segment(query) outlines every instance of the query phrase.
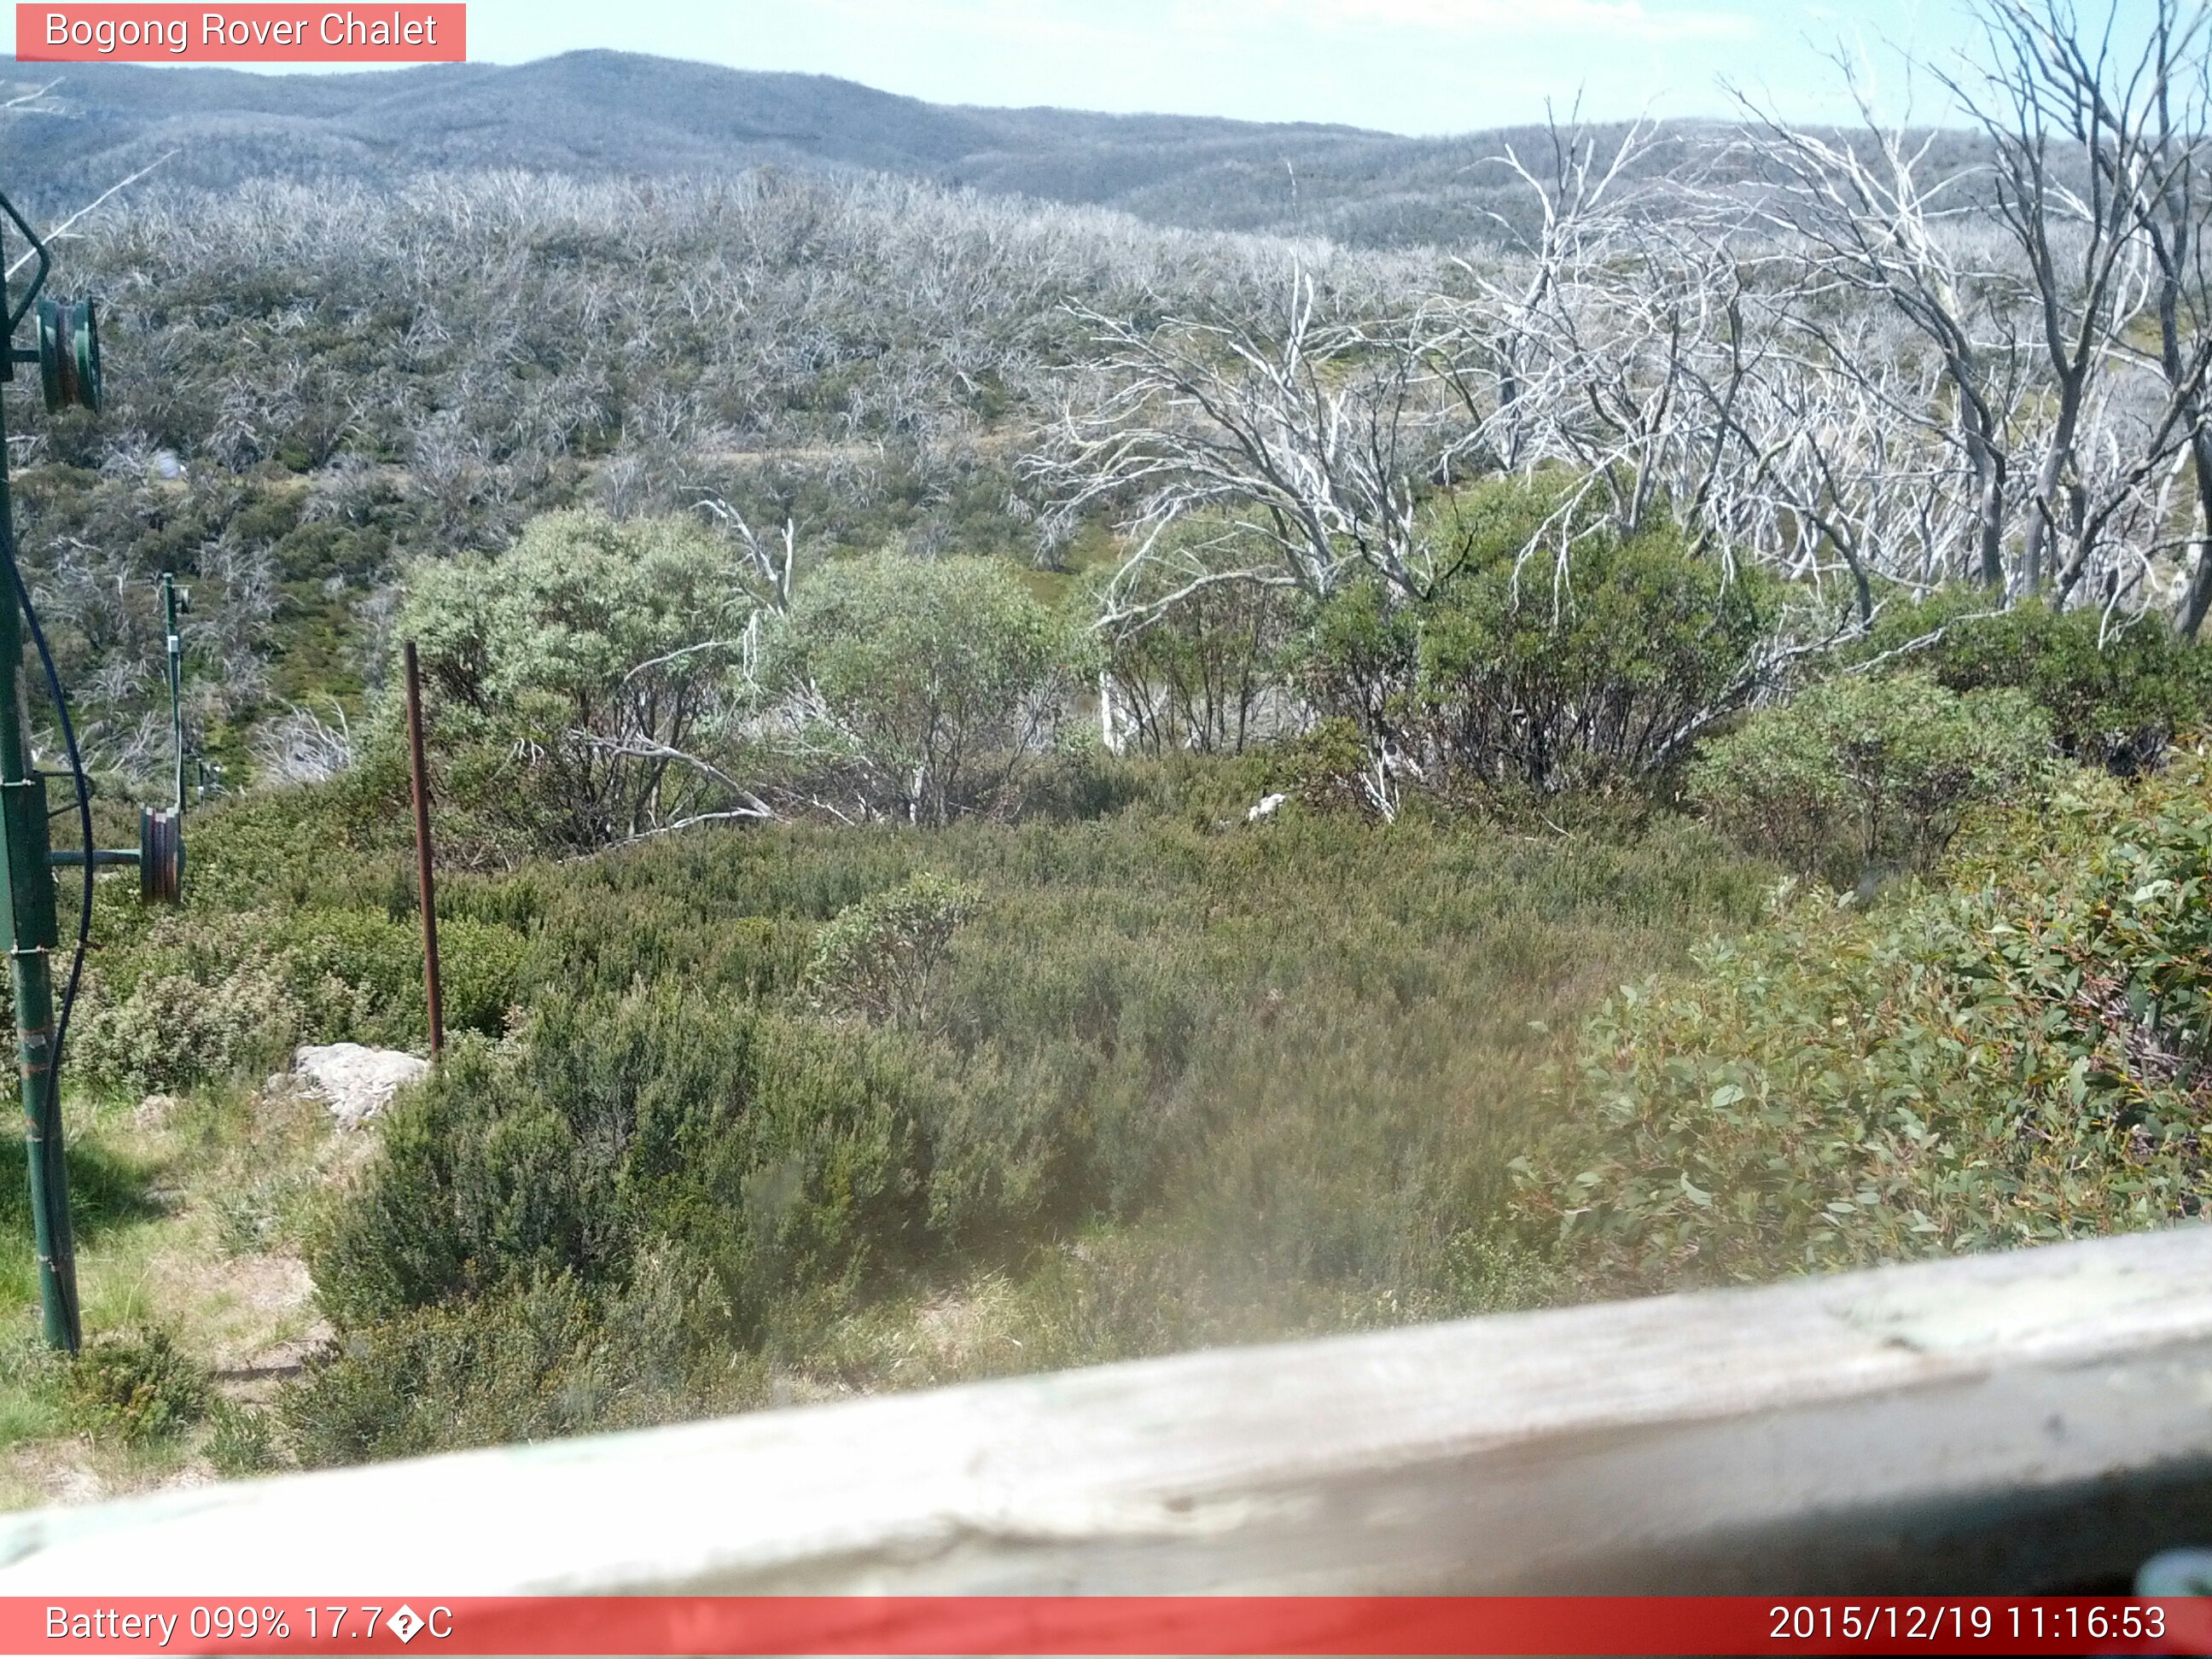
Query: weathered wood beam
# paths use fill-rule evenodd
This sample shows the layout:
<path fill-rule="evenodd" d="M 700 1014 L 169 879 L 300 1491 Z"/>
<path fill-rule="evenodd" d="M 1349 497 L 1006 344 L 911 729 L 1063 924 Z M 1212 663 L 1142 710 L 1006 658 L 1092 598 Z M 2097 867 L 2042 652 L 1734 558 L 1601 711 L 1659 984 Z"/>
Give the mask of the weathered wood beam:
<path fill-rule="evenodd" d="M 1509 1316 L 1306 1343 L 1230 1350 L 617 1435 L 185 1491 L 0 1519 L 0 1593 L 962 1592 L 2027 1590 L 2121 1583 L 2150 1553 L 2212 1534 L 2212 1230 L 2193 1224 L 2163 1232 L 1745 1289 Z"/>

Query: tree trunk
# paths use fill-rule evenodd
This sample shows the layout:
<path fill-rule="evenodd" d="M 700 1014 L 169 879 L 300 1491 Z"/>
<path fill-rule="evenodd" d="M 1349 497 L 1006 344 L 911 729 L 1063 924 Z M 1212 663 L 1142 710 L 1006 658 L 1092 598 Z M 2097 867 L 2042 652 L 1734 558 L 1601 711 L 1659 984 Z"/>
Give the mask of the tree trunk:
<path fill-rule="evenodd" d="M 2176 629 L 2185 640 L 2197 641 L 2209 610 L 2212 610 L 2212 437 L 2200 420 L 2195 426 L 2190 441 L 2198 503 L 2199 533 L 2197 541 L 2197 561 L 2176 619 Z"/>

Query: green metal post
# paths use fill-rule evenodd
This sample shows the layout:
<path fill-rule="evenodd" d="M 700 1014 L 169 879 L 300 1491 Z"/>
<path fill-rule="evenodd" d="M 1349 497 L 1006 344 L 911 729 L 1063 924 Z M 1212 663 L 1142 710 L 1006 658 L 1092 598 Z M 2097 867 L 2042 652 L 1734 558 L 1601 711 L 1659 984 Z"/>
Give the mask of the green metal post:
<path fill-rule="evenodd" d="M 178 596 L 173 573 L 164 572 L 161 582 L 165 609 L 167 661 L 172 717 L 174 778 L 173 811 L 180 820 L 185 800 L 185 759 L 181 703 L 181 641 L 179 628 Z"/>
<path fill-rule="evenodd" d="M 44 780 L 33 770 L 21 690 L 23 623 L 16 586 L 16 552 L 7 470 L 4 422 L 0 420 L 0 556 L 8 568 L 0 574 L 0 862 L 4 862 L 8 884 L 0 936 L 9 955 L 15 1003 L 30 1191 L 45 1338 L 50 1346 L 76 1353 L 82 1337 L 63 1127 L 55 1068 L 52 957 L 58 939 Z"/>

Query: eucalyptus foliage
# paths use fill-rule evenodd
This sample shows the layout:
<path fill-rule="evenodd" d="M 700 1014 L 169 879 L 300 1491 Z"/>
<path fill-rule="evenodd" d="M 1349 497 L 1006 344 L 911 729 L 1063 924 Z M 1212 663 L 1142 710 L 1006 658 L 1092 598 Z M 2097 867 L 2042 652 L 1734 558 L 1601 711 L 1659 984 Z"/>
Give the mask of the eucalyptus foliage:
<path fill-rule="evenodd" d="M 506 552 L 420 564 L 412 571 L 399 631 L 417 640 L 436 720 L 437 749 L 450 758 L 456 793 L 483 811 L 494 832 L 520 830 L 556 847 L 591 848 L 714 813 L 755 811 L 759 803 L 708 753 L 732 712 L 748 624 L 755 610 L 729 551 L 696 526 L 678 520 L 613 521 L 592 513 L 568 513 L 536 519 Z"/>
<path fill-rule="evenodd" d="M 933 987 L 940 976 L 954 933 L 975 909 L 979 896 L 973 889 L 927 872 L 848 906 L 816 934 L 806 979 L 817 1004 L 833 1011 L 848 1011 L 895 1024 L 916 1024 L 926 1019 L 931 1008 Z"/>
<path fill-rule="evenodd" d="M 1704 946 L 1691 975 L 1625 988 L 1588 1028 L 1571 1113 L 1538 1151 L 1516 1161 L 1523 1219 L 1552 1233 L 1584 1277 L 1604 1288 L 1650 1289 L 2023 1244 L 2152 1226 L 2200 1212 L 2212 1186 L 2203 1133 L 2212 1083 L 2212 766 L 2197 752 L 2132 787 L 2085 772 L 2043 813 L 2001 813 L 1956 851 L 1950 884 L 1865 912 L 1818 888 L 1786 889 L 1773 919 L 1743 939 Z"/>
<path fill-rule="evenodd" d="M 772 636 L 770 684 L 796 699 L 787 726 L 768 740 L 803 763 L 825 769 L 823 796 L 834 807 L 840 795 L 864 816 L 884 814 L 940 825 L 957 813 L 1010 805 L 1026 769 L 1048 741 L 1068 693 L 1077 641 L 1064 620 L 1030 593 L 1006 562 L 970 557 L 921 561 L 887 552 L 826 565 L 802 584 L 788 616 Z"/>
<path fill-rule="evenodd" d="M 2010 687 L 2030 696 L 2048 716 L 2055 741 L 2066 756 L 2125 774 L 2157 765 L 2171 742 L 2212 721 L 2212 647 L 2182 637 L 2152 617 L 2084 607 L 2063 611 L 2036 600 L 1992 611 L 1987 595 L 1954 586 L 1915 603 L 1892 603 L 1850 654 L 1921 669 L 1946 688 L 1960 692 Z"/>
<path fill-rule="evenodd" d="M 1390 768 L 1433 787 L 1504 784 L 1547 793 L 1589 784 L 1652 779 L 1684 757 L 1698 738 L 1744 706 L 1773 678 L 1783 633 L 1784 586 L 1769 575 L 1698 552 L 1668 523 L 1626 535 L 1573 518 L 1571 494 L 1557 479 L 1499 479 L 1437 497 L 1427 508 L 1431 540 L 1450 546 L 1449 564 L 1426 593 L 1409 599 L 1376 580 L 1357 580 L 1312 610 L 1295 662 L 1300 683 L 1318 711 L 1352 722 Z M 1575 541 L 1573 557 L 1525 555 L 1554 520 Z"/>
<path fill-rule="evenodd" d="M 1708 744 L 1691 772 L 1692 796 L 1741 839 L 1774 853 L 1808 872 L 1836 868 L 1847 882 L 1890 868 L 1930 868 L 1955 834 L 1966 809 L 1981 803 L 2031 797 L 2048 770 L 2049 720 L 2025 692 L 2006 688 L 1955 694 L 1919 673 L 1837 678 L 1816 684 L 1785 703 L 1757 712 L 1738 730 Z"/>

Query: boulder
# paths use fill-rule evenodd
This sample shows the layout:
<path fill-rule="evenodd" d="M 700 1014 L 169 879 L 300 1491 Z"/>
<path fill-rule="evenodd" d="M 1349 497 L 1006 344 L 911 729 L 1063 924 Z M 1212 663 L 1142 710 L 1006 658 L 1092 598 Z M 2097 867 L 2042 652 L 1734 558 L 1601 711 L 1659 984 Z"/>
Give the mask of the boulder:
<path fill-rule="evenodd" d="M 342 1127 L 351 1128 L 384 1111 L 400 1087 L 420 1079 L 429 1069 L 428 1061 L 407 1052 L 343 1043 L 299 1048 L 293 1059 L 293 1081 L 303 1091 L 321 1097 Z"/>

